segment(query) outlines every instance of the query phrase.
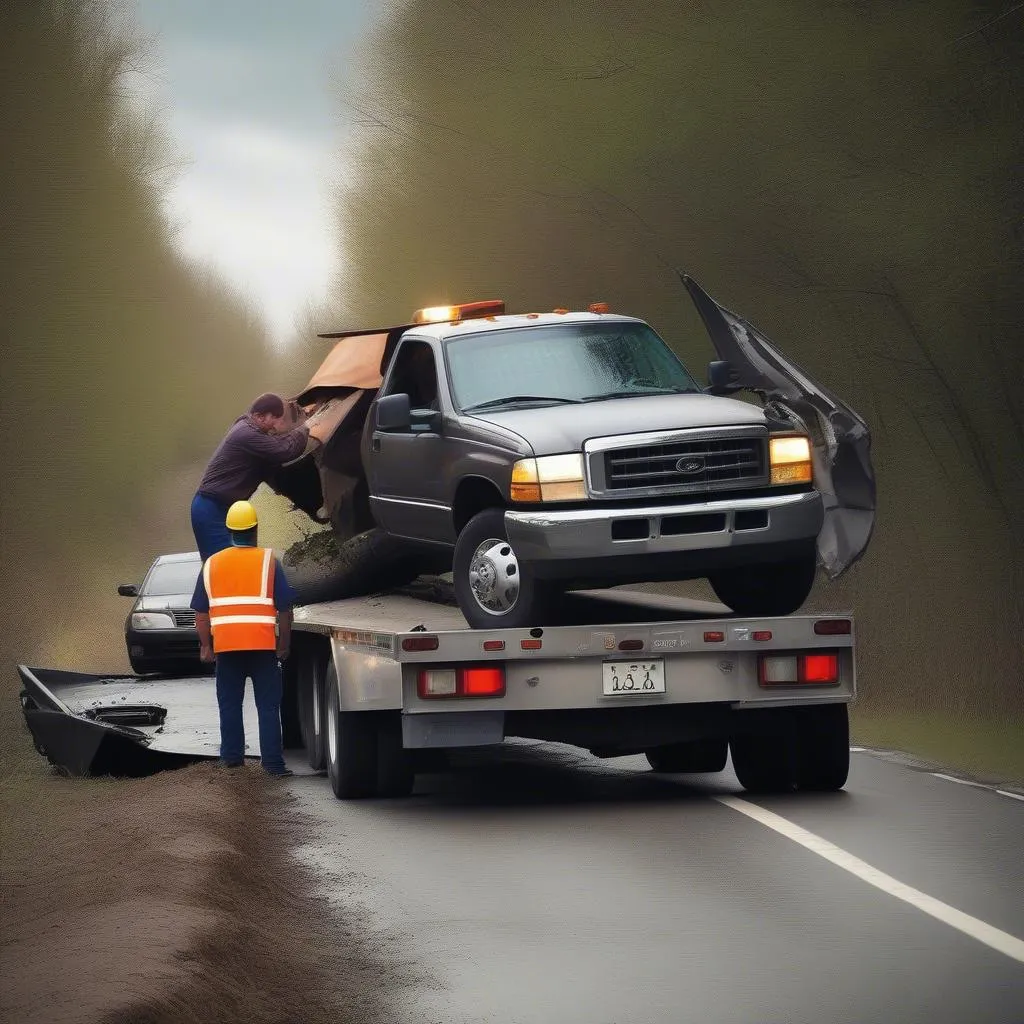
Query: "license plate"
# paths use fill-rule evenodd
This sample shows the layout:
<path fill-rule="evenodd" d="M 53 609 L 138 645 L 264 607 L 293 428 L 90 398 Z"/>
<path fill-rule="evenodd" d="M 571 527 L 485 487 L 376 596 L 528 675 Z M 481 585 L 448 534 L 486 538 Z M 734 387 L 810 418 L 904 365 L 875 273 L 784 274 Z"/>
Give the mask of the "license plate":
<path fill-rule="evenodd" d="M 642 696 L 665 693 L 664 660 L 650 661 L 603 663 L 603 696 Z"/>

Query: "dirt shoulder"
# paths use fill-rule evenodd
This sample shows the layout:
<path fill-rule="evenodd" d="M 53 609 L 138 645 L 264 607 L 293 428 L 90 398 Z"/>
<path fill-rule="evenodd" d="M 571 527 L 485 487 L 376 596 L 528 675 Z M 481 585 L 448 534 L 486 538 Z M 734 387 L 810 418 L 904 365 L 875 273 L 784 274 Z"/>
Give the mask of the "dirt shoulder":
<path fill-rule="evenodd" d="M 305 828 L 282 784 L 253 767 L 232 771 L 207 763 L 141 780 L 61 779 L 38 758 L 18 757 L 0 782 L 2 919 L 0 923 L 0 1020 L 32 1022 L 200 1022 L 369 1021 L 385 1019 L 386 969 L 364 946 L 359 922 L 341 920 L 317 894 L 317 880 L 288 853 Z"/>

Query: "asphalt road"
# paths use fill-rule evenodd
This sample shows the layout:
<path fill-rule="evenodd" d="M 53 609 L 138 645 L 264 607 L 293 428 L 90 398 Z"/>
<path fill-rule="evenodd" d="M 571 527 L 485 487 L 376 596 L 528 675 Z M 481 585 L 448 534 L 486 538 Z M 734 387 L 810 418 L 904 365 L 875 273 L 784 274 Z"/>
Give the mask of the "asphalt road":
<path fill-rule="evenodd" d="M 288 784 L 315 825 L 301 855 L 316 862 L 331 900 L 361 916 L 379 949 L 412 980 L 395 991 L 400 1020 L 641 1024 L 647 1022 L 982 1024 L 1024 1024 L 1024 801 L 988 790 L 964 786 L 864 753 L 855 753 L 846 792 L 822 796 L 752 797 L 742 792 L 730 770 L 710 776 L 655 776 L 640 756 L 603 761 L 559 744 L 522 742 L 462 757 L 449 773 L 420 777 L 414 796 L 398 801 L 337 802 L 323 776 L 297 777 Z"/>

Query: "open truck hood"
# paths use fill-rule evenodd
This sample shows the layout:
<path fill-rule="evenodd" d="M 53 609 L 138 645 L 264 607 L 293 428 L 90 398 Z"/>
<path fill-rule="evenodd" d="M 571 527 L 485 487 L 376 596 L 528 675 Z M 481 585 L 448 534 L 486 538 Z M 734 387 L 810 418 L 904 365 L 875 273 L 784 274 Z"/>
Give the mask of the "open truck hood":
<path fill-rule="evenodd" d="M 719 305 L 690 277 L 680 270 L 679 275 L 701 315 L 719 359 L 730 362 L 734 370 L 734 383 L 759 395 L 764 400 L 766 415 L 789 422 L 810 435 L 813 445 L 815 485 L 823 496 L 825 515 L 818 541 L 818 556 L 828 576 L 833 579 L 845 572 L 866 550 L 874 529 L 876 502 L 875 478 L 870 456 L 871 433 L 862 417 L 780 352 L 764 335 L 742 318 Z"/>

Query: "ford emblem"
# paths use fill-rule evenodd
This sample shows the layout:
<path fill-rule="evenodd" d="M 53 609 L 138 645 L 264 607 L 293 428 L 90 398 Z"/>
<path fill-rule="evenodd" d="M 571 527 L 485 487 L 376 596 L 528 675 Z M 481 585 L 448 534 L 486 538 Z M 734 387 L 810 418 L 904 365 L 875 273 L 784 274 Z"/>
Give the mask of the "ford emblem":
<path fill-rule="evenodd" d="M 705 463 L 703 459 L 691 457 L 689 458 L 681 458 L 676 462 L 675 467 L 680 474 L 691 475 L 701 472 L 705 469 Z"/>

